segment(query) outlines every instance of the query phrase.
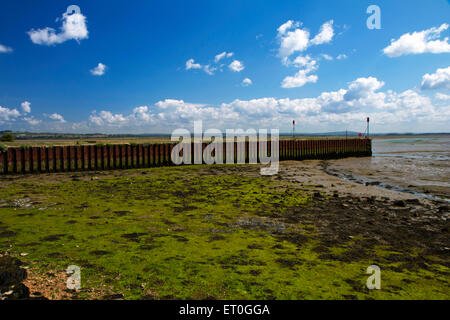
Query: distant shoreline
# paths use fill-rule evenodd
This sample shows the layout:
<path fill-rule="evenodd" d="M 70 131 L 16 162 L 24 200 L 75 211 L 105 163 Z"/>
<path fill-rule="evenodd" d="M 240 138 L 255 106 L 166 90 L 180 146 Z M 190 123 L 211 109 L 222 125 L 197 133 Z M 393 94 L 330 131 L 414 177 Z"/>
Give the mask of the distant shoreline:
<path fill-rule="evenodd" d="M 15 137 L 16 140 L 53 139 L 59 139 L 63 140 L 68 139 L 107 139 L 116 138 L 120 139 L 127 138 L 170 138 L 171 134 L 156 133 L 152 134 L 114 134 L 92 133 L 83 134 L 79 133 L 58 133 L 44 132 L 40 133 L 28 132 L 17 132 L 5 130 L 6 131 L 0 131 L 0 135 L 4 133 L 12 133 Z M 294 135 L 291 133 L 280 133 L 280 137 L 290 137 L 294 136 L 295 138 L 308 137 L 357 137 L 359 133 L 353 131 L 347 132 L 342 132 L 311 133 L 295 133 Z M 450 135 L 450 133 L 444 133 L 371 133 L 369 137 L 388 137 L 393 136 L 397 137 L 422 136 L 435 136 Z"/>

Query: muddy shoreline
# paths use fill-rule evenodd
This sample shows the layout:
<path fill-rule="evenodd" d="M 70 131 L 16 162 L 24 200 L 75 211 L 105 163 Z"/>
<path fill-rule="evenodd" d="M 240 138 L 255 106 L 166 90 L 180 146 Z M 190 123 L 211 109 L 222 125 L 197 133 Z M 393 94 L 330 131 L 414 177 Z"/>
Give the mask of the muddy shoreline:
<path fill-rule="evenodd" d="M 354 174 L 349 171 L 334 167 L 332 163 L 330 168 L 330 162 L 323 161 L 322 165 L 323 171 L 331 176 L 335 176 L 346 181 L 350 181 L 367 186 L 376 186 L 384 189 L 396 191 L 398 192 L 411 194 L 418 197 L 442 203 L 450 203 L 449 192 L 448 187 L 430 186 L 420 186 L 408 184 L 408 187 L 396 185 L 390 182 L 380 181 L 382 179 L 362 177 Z"/>
<path fill-rule="evenodd" d="M 260 232 L 276 239 L 280 243 L 266 250 L 278 251 L 284 249 L 283 243 L 291 243 L 300 250 L 308 243 L 314 243 L 312 250 L 319 258 L 313 262 L 290 256 L 281 256 L 277 261 L 283 268 L 292 269 L 304 267 L 313 268 L 314 264 L 353 263 L 360 261 L 368 261 L 381 266 L 383 270 L 387 270 L 401 274 L 427 272 L 430 281 L 439 281 L 448 287 L 450 283 L 450 265 L 449 208 L 447 204 L 408 193 L 385 189 L 375 185 L 365 185 L 351 181 L 346 181 L 337 176 L 326 174 L 326 161 L 297 161 L 281 162 L 279 174 L 268 178 L 286 189 L 284 194 L 300 190 L 309 194 L 310 200 L 303 205 L 295 205 L 278 208 L 281 210 L 262 210 L 257 212 L 256 216 L 240 217 L 233 222 L 218 222 L 215 229 L 223 232 L 210 234 L 210 242 L 220 241 L 239 230 L 248 230 Z M 56 299 L 76 299 L 78 295 L 68 293 L 65 284 L 64 274 L 35 273 L 32 268 L 28 269 L 28 280 L 17 267 L 23 268 L 28 267 L 16 252 L 12 252 L 13 257 L 6 263 L 0 265 L 0 279 L 7 279 L 11 267 L 23 277 L 13 284 L 32 293 L 42 293 L 41 298 Z M 259 176 L 259 166 L 240 166 L 202 167 L 195 170 L 195 175 L 210 176 L 236 175 L 248 178 Z M 152 174 L 152 169 L 110 172 L 77 174 L 76 181 L 96 181 L 92 175 L 102 178 L 117 175 L 126 176 L 130 178 Z M 345 299 L 355 299 L 357 294 L 368 294 L 366 289 L 353 279 L 349 277 L 346 281 L 354 290 L 354 294 L 347 295 Z M 122 292 L 111 292 L 107 295 L 94 295 L 93 299 L 108 299 L 127 296 Z M 43 177 L 35 175 L 27 177 L 8 177 L 10 183 L 16 179 L 29 182 Z M 50 177 L 62 181 L 74 179 L 71 174 L 58 174 Z M 12 204 L 16 209 L 27 208 L 28 202 L 15 200 Z M 0 224 L 0 236 L 12 234 L 6 225 Z M 243 264 L 247 254 L 235 257 L 237 265 Z M 389 254 L 379 254 L 379 247 L 389 248 Z M 388 289 L 393 294 L 399 293 L 401 289 L 394 287 Z M 247 249 L 254 250 L 262 250 L 261 246 L 253 245 Z M 169 228 L 174 228 L 173 222 L 167 221 Z M 12 285 L 4 280 L 3 287 Z M 21 287 L 25 282 L 27 290 Z M 177 229 L 187 226 L 177 225 Z M 404 284 L 408 284 L 405 277 Z M 31 297 L 21 296 L 26 299 Z"/>
<path fill-rule="evenodd" d="M 377 137 L 372 140 L 373 156 L 359 159 L 347 158 L 328 162 L 327 172 L 342 178 L 365 184 L 377 185 L 383 187 L 409 193 L 415 193 L 425 198 L 441 200 L 448 203 L 450 199 L 450 141 L 447 136 L 439 136 L 395 137 Z"/>

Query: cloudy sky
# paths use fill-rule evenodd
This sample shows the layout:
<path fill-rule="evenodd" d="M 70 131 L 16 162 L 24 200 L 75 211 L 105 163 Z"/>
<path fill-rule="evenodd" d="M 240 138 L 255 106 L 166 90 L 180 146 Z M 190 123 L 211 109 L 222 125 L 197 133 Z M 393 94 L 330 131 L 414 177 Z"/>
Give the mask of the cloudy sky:
<path fill-rule="evenodd" d="M 292 120 L 296 120 L 298 132 L 319 132 L 345 130 L 364 131 L 366 116 L 371 118 L 373 132 L 450 132 L 450 3 L 446 0 L 348 1 L 294 0 L 164 1 L 24 1 L 0 2 L 0 129 L 61 132 L 146 133 L 169 133 L 176 128 L 192 128 L 194 120 L 204 120 L 204 128 L 278 128 L 283 132 L 290 132 Z M 369 29 L 367 7 L 377 4 L 381 11 L 381 29 Z"/>

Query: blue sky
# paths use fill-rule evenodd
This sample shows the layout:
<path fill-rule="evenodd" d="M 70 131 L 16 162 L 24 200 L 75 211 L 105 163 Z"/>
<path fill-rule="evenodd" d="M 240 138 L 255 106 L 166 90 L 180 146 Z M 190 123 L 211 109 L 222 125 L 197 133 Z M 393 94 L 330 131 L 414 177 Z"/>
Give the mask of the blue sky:
<path fill-rule="evenodd" d="M 0 2 L 0 129 L 38 131 L 129 133 L 169 133 L 175 128 L 192 126 L 194 120 L 203 120 L 206 128 L 276 128 L 289 132 L 292 120 L 296 119 L 298 132 L 319 132 L 341 130 L 363 131 L 366 116 L 372 117 L 373 132 L 450 132 L 450 104 L 450 6 L 447 0 L 417 1 L 252 1 L 75 1 L 20 1 Z M 368 5 L 378 5 L 381 11 L 381 29 L 367 29 Z M 76 4 L 82 11 L 65 14 L 68 5 Z M 71 25 L 66 29 L 61 29 L 64 23 Z"/>

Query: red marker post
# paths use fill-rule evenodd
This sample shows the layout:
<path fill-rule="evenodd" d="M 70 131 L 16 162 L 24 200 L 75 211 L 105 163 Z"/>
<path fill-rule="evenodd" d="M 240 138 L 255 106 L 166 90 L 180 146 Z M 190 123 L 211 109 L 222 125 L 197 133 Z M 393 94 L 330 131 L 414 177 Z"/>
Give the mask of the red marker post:
<path fill-rule="evenodd" d="M 292 136 L 294 139 L 295 129 L 295 120 L 294 119 L 292 123 L 293 127 Z"/>

